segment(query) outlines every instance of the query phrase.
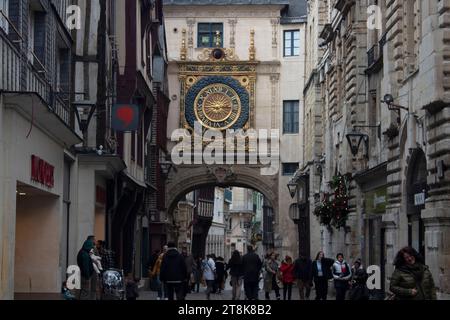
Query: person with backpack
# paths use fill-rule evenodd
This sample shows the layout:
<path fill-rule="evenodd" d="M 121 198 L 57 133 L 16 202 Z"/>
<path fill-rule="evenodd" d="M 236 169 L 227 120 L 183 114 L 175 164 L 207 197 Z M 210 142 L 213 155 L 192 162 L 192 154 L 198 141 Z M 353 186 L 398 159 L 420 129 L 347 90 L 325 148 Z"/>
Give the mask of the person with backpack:
<path fill-rule="evenodd" d="M 216 268 L 214 260 L 212 255 L 207 255 L 206 259 L 203 261 L 202 266 L 203 277 L 206 283 L 207 288 L 206 292 L 206 296 L 207 300 L 210 300 L 210 296 L 213 291 L 215 283 L 216 277 Z"/>

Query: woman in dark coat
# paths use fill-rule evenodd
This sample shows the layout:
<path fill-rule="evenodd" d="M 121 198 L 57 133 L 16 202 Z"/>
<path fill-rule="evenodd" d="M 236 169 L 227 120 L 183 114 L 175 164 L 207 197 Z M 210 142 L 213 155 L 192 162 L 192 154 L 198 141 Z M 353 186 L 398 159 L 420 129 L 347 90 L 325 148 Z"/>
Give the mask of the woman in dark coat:
<path fill-rule="evenodd" d="M 395 269 L 390 282 L 390 290 L 395 296 L 395 300 L 436 300 L 436 289 L 432 275 L 428 267 L 424 264 L 424 260 L 416 250 L 410 247 L 405 247 L 399 251 L 394 261 Z"/>
<path fill-rule="evenodd" d="M 328 288 L 328 281 L 333 278 L 331 268 L 334 263 L 334 259 L 325 258 L 324 254 L 321 250 L 317 255 L 315 260 L 312 265 L 312 274 L 316 290 L 316 300 L 327 300 Z"/>
<path fill-rule="evenodd" d="M 231 277 L 232 293 L 232 300 L 240 300 L 241 290 L 243 275 L 243 269 L 242 258 L 239 251 L 235 250 L 232 255 L 232 256 L 227 265 L 227 270 L 229 270 L 229 273 Z"/>
<path fill-rule="evenodd" d="M 222 257 L 218 257 L 215 262 L 216 270 L 216 285 L 219 295 L 224 288 L 224 284 L 226 279 L 226 266 L 223 258 Z"/>

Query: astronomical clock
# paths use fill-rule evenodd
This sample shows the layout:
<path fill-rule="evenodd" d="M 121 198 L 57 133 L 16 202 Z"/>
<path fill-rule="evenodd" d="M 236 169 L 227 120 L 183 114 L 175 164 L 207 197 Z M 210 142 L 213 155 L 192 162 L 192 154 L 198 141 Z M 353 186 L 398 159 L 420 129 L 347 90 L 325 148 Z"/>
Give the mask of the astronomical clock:
<path fill-rule="evenodd" d="M 254 40 L 251 41 L 250 54 L 250 60 L 240 61 L 232 49 L 225 49 L 220 47 L 204 49 L 196 61 L 186 61 L 185 40 L 183 39 L 181 58 L 179 64 L 181 88 L 180 111 L 180 126 L 189 129 L 193 129 L 196 122 L 200 123 L 204 129 L 211 129 L 221 131 L 229 129 L 246 129 L 254 127 L 255 89 L 257 63 L 254 58 Z"/>

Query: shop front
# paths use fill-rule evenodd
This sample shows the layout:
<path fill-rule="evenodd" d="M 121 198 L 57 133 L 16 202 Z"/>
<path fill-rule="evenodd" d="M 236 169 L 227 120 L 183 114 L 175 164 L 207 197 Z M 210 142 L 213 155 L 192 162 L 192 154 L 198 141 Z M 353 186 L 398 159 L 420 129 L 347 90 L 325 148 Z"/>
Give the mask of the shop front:
<path fill-rule="evenodd" d="M 359 186 L 363 196 L 362 206 L 361 225 L 362 229 L 361 246 L 363 265 L 366 267 L 370 265 L 380 266 L 381 278 L 385 279 L 385 264 L 386 260 L 385 237 L 385 229 L 383 223 L 383 216 L 386 211 L 386 206 L 388 203 L 386 173 L 386 164 L 382 164 L 376 167 L 359 174 L 355 178 Z M 384 292 L 384 281 L 382 281 L 382 289 L 379 293 Z"/>
<path fill-rule="evenodd" d="M 69 209 L 65 201 L 70 180 L 65 172 L 70 165 L 68 147 L 81 142 L 80 138 L 55 114 L 47 106 L 37 94 L 1 94 L 0 99 L 0 233 L 2 262 L 0 266 L 1 277 L 0 290 L 0 299 L 12 299 L 16 296 L 39 293 L 44 294 L 54 294 L 59 293 L 67 264 L 68 224 Z"/>

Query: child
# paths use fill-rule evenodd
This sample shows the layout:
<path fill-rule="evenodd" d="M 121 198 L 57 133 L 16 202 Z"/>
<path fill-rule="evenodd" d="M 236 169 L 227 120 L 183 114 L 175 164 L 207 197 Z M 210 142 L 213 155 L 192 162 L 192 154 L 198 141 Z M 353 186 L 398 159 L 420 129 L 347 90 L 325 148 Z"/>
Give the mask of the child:
<path fill-rule="evenodd" d="M 129 301 L 133 301 L 137 299 L 138 296 L 139 298 L 138 286 L 137 284 L 138 280 L 133 278 L 133 276 L 130 272 L 130 274 L 128 274 L 126 282 L 126 299 Z"/>
<path fill-rule="evenodd" d="M 89 254 L 93 264 L 94 269 L 97 274 L 100 274 L 103 269 L 101 263 L 101 257 L 98 256 L 94 254 L 94 250 L 92 248 Z"/>

